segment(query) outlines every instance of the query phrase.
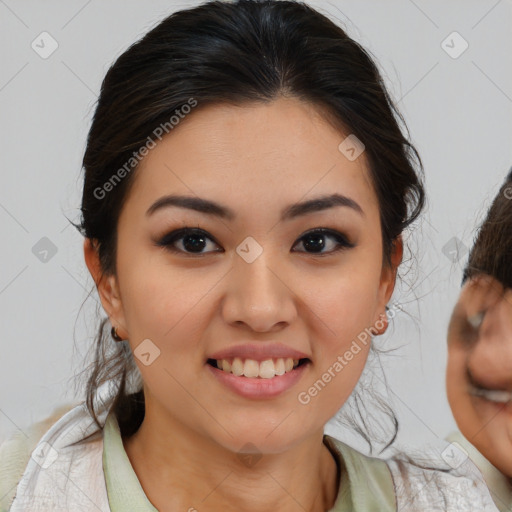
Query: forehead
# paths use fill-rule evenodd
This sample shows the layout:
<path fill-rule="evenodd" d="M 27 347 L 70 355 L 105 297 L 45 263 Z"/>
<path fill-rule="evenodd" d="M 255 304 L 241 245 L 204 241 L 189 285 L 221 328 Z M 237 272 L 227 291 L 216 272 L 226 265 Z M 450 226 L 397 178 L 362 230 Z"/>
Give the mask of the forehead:
<path fill-rule="evenodd" d="M 482 313 L 489 318 L 494 315 L 500 315 L 504 314 L 512 319 L 512 289 L 505 288 L 500 281 L 489 275 L 485 274 L 477 274 L 466 281 L 463 287 L 452 316 L 452 321 L 461 317 L 470 317 Z"/>
<path fill-rule="evenodd" d="M 250 205 L 268 207 L 337 192 L 351 198 L 359 203 L 369 218 L 378 214 L 377 200 L 370 177 L 364 152 L 354 160 L 350 160 L 339 150 L 339 146 L 348 134 L 330 124 L 317 106 L 290 98 L 284 98 L 268 103 L 256 103 L 237 106 L 229 104 L 199 105 L 150 151 L 138 167 L 133 188 L 136 200 L 148 202 L 166 193 L 176 192 L 191 194 L 212 199 L 221 198 L 236 209 Z"/>

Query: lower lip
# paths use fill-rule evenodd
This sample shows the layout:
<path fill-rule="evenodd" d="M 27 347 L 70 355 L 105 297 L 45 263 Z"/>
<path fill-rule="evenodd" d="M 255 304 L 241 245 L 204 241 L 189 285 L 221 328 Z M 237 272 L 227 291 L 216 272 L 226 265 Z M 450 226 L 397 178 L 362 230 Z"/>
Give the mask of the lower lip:
<path fill-rule="evenodd" d="M 258 378 L 248 378 L 244 376 L 235 376 L 234 374 L 225 372 L 207 363 L 205 364 L 217 380 L 218 379 L 224 385 L 236 393 L 246 398 L 263 399 L 275 397 L 286 391 L 295 385 L 299 380 L 311 362 L 307 362 L 280 376 L 276 376 L 270 379 Z"/>
<path fill-rule="evenodd" d="M 503 412 L 507 413 L 512 414 L 512 401 L 506 402 L 497 402 L 487 399 L 483 396 L 469 395 L 474 399 L 476 403 L 491 409 L 493 414 L 495 414 L 499 412 Z"/>

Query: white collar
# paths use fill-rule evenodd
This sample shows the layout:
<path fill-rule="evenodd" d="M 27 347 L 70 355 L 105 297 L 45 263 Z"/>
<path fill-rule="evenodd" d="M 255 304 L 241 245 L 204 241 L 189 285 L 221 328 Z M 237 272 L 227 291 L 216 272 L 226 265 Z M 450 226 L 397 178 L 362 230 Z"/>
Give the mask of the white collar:
<path fill-rule="evenodd" d="M 81 511 L 110 512 L 102 464 L 103 442 L 102 432 L 93 421 L 84 403 L 81 403 L 61 417 L 43 436 L 33 451 L 17 488 L 16 495 L 9 512 L 58 512 Z M 103 425 L 108 411 L 103 407 L 98 413 L 98 418 Z M 90 440 L 71 446 L 75 442 L 79 441 L 90 434 L 94 434 Z"/>

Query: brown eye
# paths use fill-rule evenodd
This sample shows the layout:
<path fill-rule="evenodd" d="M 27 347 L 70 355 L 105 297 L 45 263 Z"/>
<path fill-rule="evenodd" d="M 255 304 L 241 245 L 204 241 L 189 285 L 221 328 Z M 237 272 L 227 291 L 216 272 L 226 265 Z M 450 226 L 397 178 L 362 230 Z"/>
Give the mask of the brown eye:
<path fill-rule="evenodd" d="M 170 233 L 164 236 L 161 240 L 157 242 L 157 246 L 163 247 L 172 252 L 190 254 L 206 254 L 212 252 L 223 252 L 218 250 L 208 251 L 204 251 L 205 248 L 212 245 L 219 247 L 215 241 L 203 230 L 190 228 L 183 228 L 181 229 Z M 178 242 L 181 246 L 181 248 L 175 247 Z M 208 241 L 214 242 L 210 245 Z"/>
<path fill-rule="evenodd" d="M 302 236 L 299 241 L 306 250 L 301 252 L 306 252 L 310 254 L 326 255 L 334 253 L 344 249 L 355 247 L 355 245 L 349 242 L 346 237 L 339 232 L 323 228 L 320 228 L 315 230 L 310 231 Z M 325 242 L 325 239 L 329 239 L 334 240 L 334 243 Z M 323 252 L 324 247 L 330 248 L 332 249 Z"/>

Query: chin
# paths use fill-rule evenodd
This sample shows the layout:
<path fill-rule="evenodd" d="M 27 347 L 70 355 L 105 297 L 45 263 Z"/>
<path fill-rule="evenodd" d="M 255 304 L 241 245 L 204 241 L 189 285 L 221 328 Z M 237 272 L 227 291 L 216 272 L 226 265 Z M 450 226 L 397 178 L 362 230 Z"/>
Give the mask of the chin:
<path fill-rule="evenodd" d="M 509 478 L 512 478 L 512 418 L 510 411 L 494 410 L 496 404 L 478 403 L 476 407 L 470 406 L 466 407 L 463 415 L 459 414 L 456 418 L 457 423 L 461 432 L 476 449 L 503 474 Z M 466 397 L 465 401 L 472 402 L 471 398 Z"/>
<path fill-rule="evenodd" d="M 288 429 L 280 427 L 277 424 L 272 427 L 260 427 L 236 428 L 231 424 L 229 431 L 230 435 L 224 432 L 221 438 L 214 439 L 218 444 L 234 453 L 238 453 L 242 452 L 262 454 L 278 454 L 286 451 L 301 441 L 304 437 L 304 431 L 296 432 L 292 432 Z"/>
<path fill-rule="evenodd" d="M 480 452 L 492 464 L 503 474 L 510 479 L 512 478 L 512 443 L 509 441 L 504 443 L 500 442 L 501 436 L 493 439 L 492 452 L 484 448 L 479 448 L 477 444 L 475 444 L 476 447 Z"/>

